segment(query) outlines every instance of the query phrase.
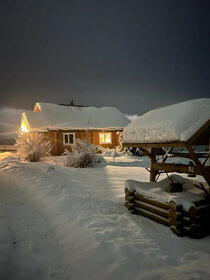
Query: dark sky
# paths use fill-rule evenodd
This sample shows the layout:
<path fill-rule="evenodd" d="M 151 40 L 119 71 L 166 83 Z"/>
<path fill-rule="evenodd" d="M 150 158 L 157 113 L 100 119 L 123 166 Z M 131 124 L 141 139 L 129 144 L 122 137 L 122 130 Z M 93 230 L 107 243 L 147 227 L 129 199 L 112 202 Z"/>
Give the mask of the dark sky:
<path fill-rule="evenodd" d="M 68 103 L 72 98 L 77 103 L 85 105 L 102 106 L 117 106 L 123 113 L 141 114 L 151 109 L 195 98 L 210 97 L 210 0 L 205 0 L 83 0 L 42 0 L 8 1 L 1 1 L 0 14 L 0 107 L 31 109 L 36 101 L 59 103 Z"/>

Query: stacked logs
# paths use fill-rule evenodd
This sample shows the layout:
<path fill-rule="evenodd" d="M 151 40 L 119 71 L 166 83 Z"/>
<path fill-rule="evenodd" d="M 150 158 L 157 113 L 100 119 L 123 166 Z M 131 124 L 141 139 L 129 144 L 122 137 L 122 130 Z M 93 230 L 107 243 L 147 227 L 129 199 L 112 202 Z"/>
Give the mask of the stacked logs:
<path fill-rule="evenodd" d="M 204 199 L 205 200 L 195 201 L 193 206 L 187 211 L 183 211 L 183 230 L 184 234 L 194 238 L 202 238 L 202 237 L 210 234 L 210 223 L 209 219 L 210 211 L 210 205 L 208 201 Z"/>
<path fill-rule="evenodd" d="M 178 205 L 172 201 L 170 203 L 166 202 L 158 201 L 150 197 L 140 194 L 135 191 L 131 191 L 127 188 L 125 188 L 125 205 L 129 211 L 133 214 L 139 214 L 169 227 L 172 231 L 174 233 L 179 236 L 183 236 L 186 235 L 192 238 L 201 238 L 209 234 L 210 234 L 210 224 L 209 220 L 210 208 L 210 204 L 206 199 L 202 200 L 193 202 L 193 206 L 187 211 L 183 209 L 183 205 Z"/>

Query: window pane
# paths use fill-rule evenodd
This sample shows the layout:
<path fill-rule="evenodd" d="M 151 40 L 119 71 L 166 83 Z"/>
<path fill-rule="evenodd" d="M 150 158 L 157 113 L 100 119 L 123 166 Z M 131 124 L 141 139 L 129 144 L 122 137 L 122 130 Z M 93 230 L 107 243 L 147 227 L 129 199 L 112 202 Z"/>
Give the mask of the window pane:
<path fill-rule="evenodd" d="M 99 134 L 100 140 L 100 144 L 103 144 L 104 142 L 104 134 L 100 133 L 102 134 Z"/>
<path fill-rule="evenodd" d="M 68 144 L 68 135 L 66 135 L 68 134 L 64 135 L 64 138 L 65 144 Z"/>
<path fill-rule="evenodd" d="M 69 134 L 69 143 L 72 144 L 74 143 L 74 135 L 73 134 Z"/>
<path fill-rule="evenodd" d="M 105 143 L 111 143 L 111 134 L 110 133 L 106 133 L 105 136 Z"/>

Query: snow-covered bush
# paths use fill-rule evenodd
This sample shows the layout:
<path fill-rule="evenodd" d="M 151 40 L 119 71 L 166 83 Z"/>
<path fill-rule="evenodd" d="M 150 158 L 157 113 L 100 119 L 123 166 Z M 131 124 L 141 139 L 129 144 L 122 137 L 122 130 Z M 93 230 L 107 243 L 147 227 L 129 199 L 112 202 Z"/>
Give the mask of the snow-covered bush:
<path fill-rule="evenodd" d="M 17 139 L 16 142 L 17 149 L 17 153 L 20 159 L 25 160 L 27 160 L 31 162 L 36 162 L 40 160 L 40 158 L 49 155 L 52 149 L 52 145 L 50 141 L 40 134 L 35 134 L 32 139 L 32 137 L 28 134 L 24 133 L 25 134 L 19 134 Z"/>
<path fill-rule="evenodd" d="M 106 148 L 104 148 L 100 146 L 97 146 L 97 151 L 101 153 L 99 154 L 101 154 L 106 157 L 116 157 L 121 155 L 117 152 L 116 153 L 116 149 L 112 148 L 114 149 Z"/>
<path fill-rule="evenodd" d="M 72 146 L 72 152 L 70 152 L 67 150 L 66 149 L 63 155 L 64 157 L 65 155 L 65 160 L 66 164 L 64 165 L 71 167 L 81 168 L 94 166 L 96 164 L 102 161 L 103 158 L 100 156 L 96 154 L 95 147 L 91 144 L 86 141 L 87 140 L 76 139 L 74 144 Z"/>

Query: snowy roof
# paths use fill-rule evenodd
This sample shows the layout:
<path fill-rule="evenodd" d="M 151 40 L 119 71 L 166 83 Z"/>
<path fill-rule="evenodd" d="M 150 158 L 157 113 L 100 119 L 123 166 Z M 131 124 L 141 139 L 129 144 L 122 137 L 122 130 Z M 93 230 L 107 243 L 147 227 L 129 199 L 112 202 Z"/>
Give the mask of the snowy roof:
<path fill-rule="evenodd" d="M 23 113 L 22 117 L 28 125 L 29 130 L 34 130 L 61 129 L 65 129 L 63 130 L 72 129 L 122 129 L 131 122 L 117 109 L 113 107 L 101 107 L 103 108 L 89 107 L 65 106 L 48 103 L 36 103 L 35 105 L 39 110 L 38 112 L 32 111 L 27 111 Z"/>
<path fill-rule="evenodd" d="M 210 120 L 210 98 L 202 99 L 196 99 L 153 110 L 148 112 L 132 122 L 124 129 L 123 136 L 123 143 L 156 143 L 188 141 L 204 124 Z"/>

